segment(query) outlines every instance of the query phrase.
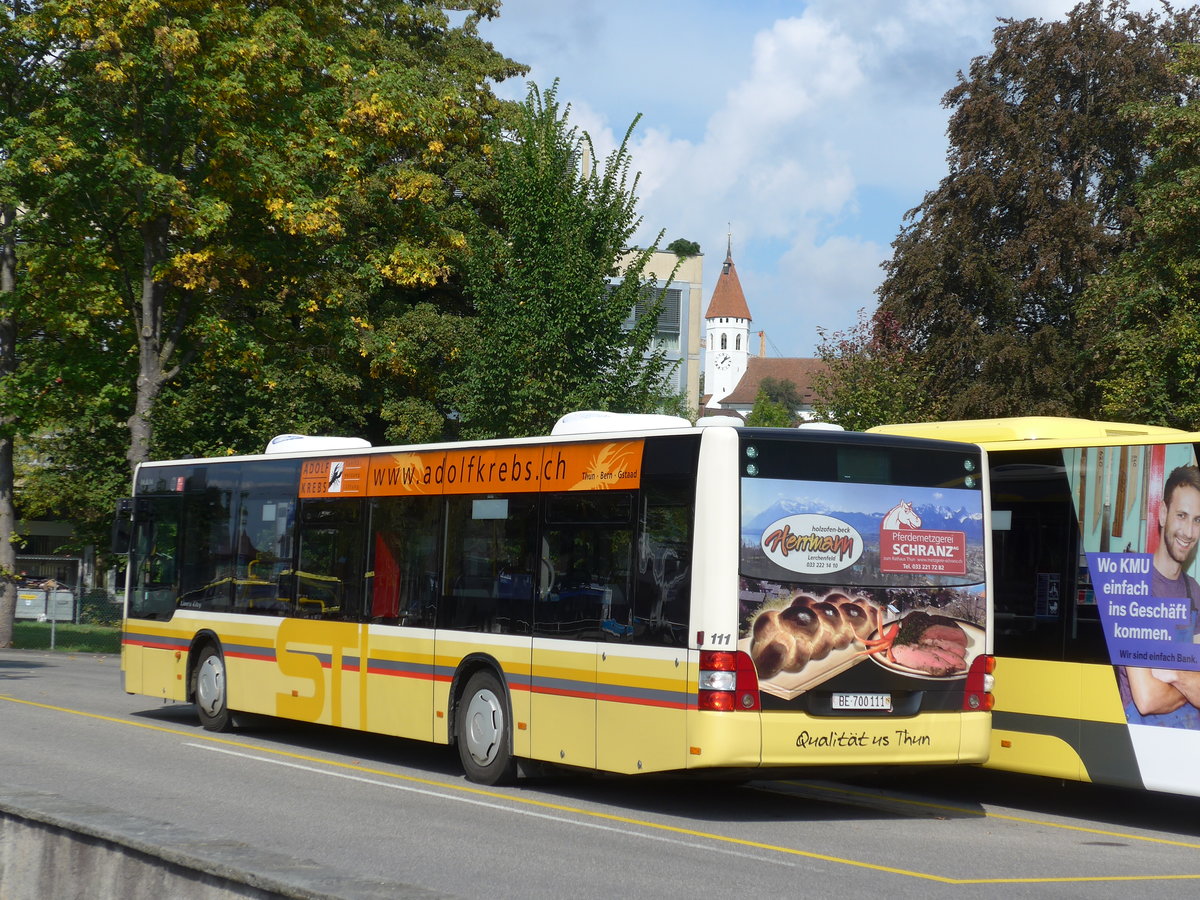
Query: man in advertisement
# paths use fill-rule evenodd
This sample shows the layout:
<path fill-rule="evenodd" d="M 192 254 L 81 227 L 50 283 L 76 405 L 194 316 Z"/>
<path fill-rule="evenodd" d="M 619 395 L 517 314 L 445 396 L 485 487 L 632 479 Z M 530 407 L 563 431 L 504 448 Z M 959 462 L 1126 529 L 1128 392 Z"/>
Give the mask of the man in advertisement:
<path fill-rule="evenodd" d="M 1165 484 L 1158 517 L 1160 536 L 1152 558 L 1150 597 L 1187 601 L 1191 617 L 1184 634 L 1189 641 L 1194 639 L 1200 600 L 1200 584 L 1186 572 L 1200 540 L 1200 469 L 1193 465 L 1174 468 Z M 1129 723 L 1200 729 L 1200 671 L 1117 666 L 1117 676 Z"/>

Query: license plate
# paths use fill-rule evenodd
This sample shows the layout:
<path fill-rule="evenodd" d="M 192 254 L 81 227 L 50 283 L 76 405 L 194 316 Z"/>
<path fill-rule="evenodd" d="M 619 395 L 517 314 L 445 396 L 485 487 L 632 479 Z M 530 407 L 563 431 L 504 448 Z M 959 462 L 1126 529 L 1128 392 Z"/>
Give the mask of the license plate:
<path fill-rule="evenodd" d="M 883 711 L 892 712 L 892 699 L 890 693 L 832 693 L 832 710 Z"/>

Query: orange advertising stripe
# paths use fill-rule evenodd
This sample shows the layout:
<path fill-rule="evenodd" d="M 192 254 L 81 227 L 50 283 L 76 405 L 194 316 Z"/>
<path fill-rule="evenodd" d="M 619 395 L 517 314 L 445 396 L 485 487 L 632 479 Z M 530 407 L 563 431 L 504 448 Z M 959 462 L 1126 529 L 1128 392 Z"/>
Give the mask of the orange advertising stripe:
<path fill-rule="evenodd" d="M 532 492 L 540 490 L 543 447 L 509 447 L 440 451 L 432 453 L 403 453 L 372 456 L 369 480 L 369 496 L 401 496 L 431 494 L 452 494 Z"/>
<path fill-rule="evenodd" d="M 339 460 L 313 460 L 303 463 L 299 493 L 301 497 L 371 496 L 376 497 L 458 494 L 519 493 L 550 491 L 633 489 L 640 487 L 643 440 L 616 442 L 470 449 L 391 453 Z"/>
<path fill-rule="evenodd" d="M 545 471 L 551 471 L 551 462 L 557 481 L 546 486 L 545 490 L 574 490 L 637 489 L 640 485 L 643 440 L 546 447 Z"/>

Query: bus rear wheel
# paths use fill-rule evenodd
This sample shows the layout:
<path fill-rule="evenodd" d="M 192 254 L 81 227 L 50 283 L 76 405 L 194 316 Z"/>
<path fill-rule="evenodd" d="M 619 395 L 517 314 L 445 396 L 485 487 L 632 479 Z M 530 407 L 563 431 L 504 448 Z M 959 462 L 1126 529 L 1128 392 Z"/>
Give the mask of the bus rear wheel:
<path fill-rule="evenodd" d="M 490 785 L 512 784 L 516 779 L 517 765 L 512 753 L 512 736 L 505 691 L 497 677 L 489 671 L 480 671 L 471 676 L 457 708 L 456 736 L 459 755 L 467 777 L 473 782 Z"/>
<path fill-rule="evenodd" d="M 219 732 L 229 731 L 232 727 L 232 717 L 228 707 L 227 677 L 223 656 L 218 648 L 210 644 L 201 650 L 193 675 L 192 694 L 201 724 L 207 730 Z"/>

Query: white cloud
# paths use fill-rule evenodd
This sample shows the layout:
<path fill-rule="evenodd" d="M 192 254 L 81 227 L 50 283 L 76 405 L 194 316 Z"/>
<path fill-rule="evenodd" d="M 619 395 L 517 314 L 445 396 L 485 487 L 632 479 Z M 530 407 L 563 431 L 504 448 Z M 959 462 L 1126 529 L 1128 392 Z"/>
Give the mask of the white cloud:
<path fill-rule="evenodd" d="M 809 17 L 779 20 L 756 36 L 753 43 L 753 67 L 749 77 L 731 91 L 727 106 L 731 115 L 757 125 L 793 125 L 805 115 L 828 104 L 842 101 L 859 87 L 863 81 L 858 48 L 832 23 Z"/>
<path fill-rule="evenodd" d="M 631 144 L 644 222 L 640 242 L 658 234 L 699 240 L 705 252 L 705 302 L 711 296 L 730 230 L 740 277 L 758 329 L 785 355 L 809 355 L 816 345 L 815 325 L 841 331 L 854 325 L 859 307 L 873 308 L 883 260 L 903 218 L 945 174 L 947 114 L 940 100 L 975 56 L 989 54 L 997 17 L 1058 19 L 1075 4 L 1067 0 L 826 0 L 797 3 L 732 4 L 722 0 L 659 0 L 651 4 L 629 0 L 506 0 L 493 40 L 501 51 L 535 66 L 532 75 L 543 87 L 561 77 L 560 100 L 572 102 L 572 122 L 591 133 L 601 157 L 616 144 L 637 112 L 645 113 Z M 1153 0 L 1137 0 L 1136 8 L 1157 8 Z"/>

